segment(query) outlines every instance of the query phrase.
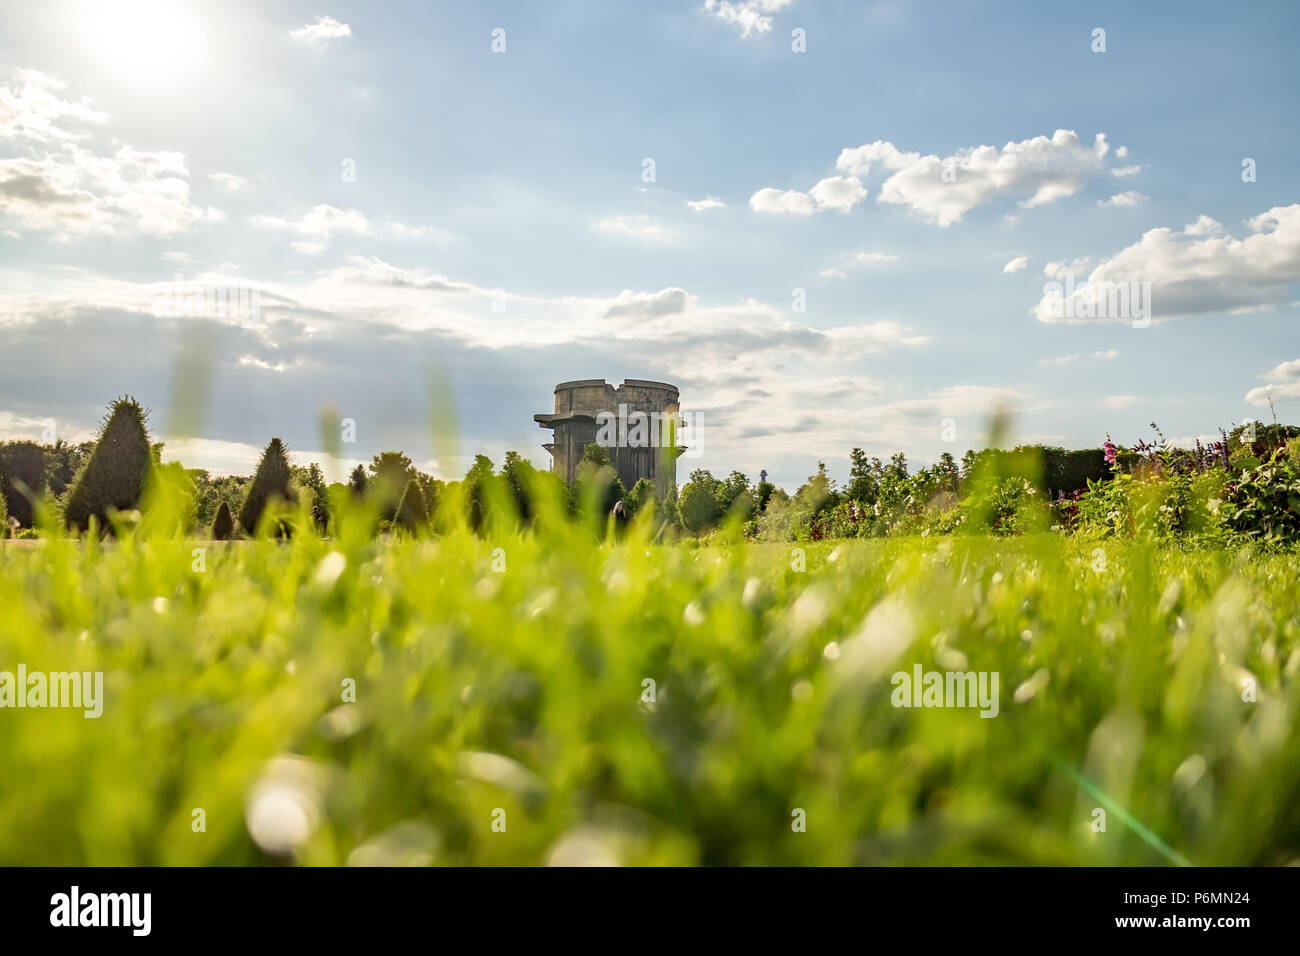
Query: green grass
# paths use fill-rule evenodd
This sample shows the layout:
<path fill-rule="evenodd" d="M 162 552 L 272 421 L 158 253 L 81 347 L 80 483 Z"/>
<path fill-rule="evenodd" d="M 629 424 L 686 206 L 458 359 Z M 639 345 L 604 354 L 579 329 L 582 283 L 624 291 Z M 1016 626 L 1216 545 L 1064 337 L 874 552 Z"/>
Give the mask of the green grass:
<path fill-rule="evenodd" d="M 1065 537 L 915 539 L 808 545 L 805 571 L 793 570 L 791 546 L 659 547 L 640 538 L 599 545 L 575 525 L 534 534 L 477 537 L 458 529 L 434 539 L 305 538 L 225 544 L 142 536 L 104 547 L 58 539 L 0 550 L 0 670 L 103 670 L 107 702 L 98 721 L 73 710 L 0 710 L 0 864 L 214 864 L 388 862 L 475 864 L 614 861 L 630 864 L 1138 864 L 1282 864 L 1300 859 L 1300 739 L 1294 732 L 1300 696 L 1300 577 L 1293 557 L 1105 543 L 1102 553 Z M 984 720 L 976 710 L 894 708 L 889 675 L 919 662 L 928 670 L 998 671 L 1001 714 Z M 1106 832 L 1092 831 L 1094 807 L 1107 808 Z M 1242 701 L 1242 679 L 1257 682 L 1257 701 Z M 194 571 L 194 547 L 206 547 L 206 570 Z M 806 812 L 806 833 L 791 829 L 796 807 Z M 656 682 L 656 703 L 642 701 L 645 679 Z M 355 681 L 356 703 L 342 701 L 346 679 Z M 206 830 L 193 830 L 194 808 L 204 810 Z M 492 830 L 495 810 L 504 810 L 505 832 Z"/>

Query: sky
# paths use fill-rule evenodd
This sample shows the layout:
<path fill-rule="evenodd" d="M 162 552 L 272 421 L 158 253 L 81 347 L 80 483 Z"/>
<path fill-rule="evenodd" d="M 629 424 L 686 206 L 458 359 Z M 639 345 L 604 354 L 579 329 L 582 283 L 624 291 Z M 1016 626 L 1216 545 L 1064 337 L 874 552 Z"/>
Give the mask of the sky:
<path fill-rule="evenodd" d="M 1300 423 L 1300 132 L 1294 122 L 1300 6 L 1292 2 L 1091 4 L 741 0 L 476 3 L 0 1 L 0 438 L 91 438 L 111 400 L 128 393 L 152 410 L 149 424 L 171 458 L 218 473 L 250 473 L 270 437 L 283 437 L 299 463 L 320 459 L 334 474 L 395 448 L 440 477 L 457 477 L 479 451 L 499 462 L 508 448 L 549 466 L 534 413 L 552 411 L 555 384 L 576 379 L 648 379 L 676 384 L 696 432 L 677 480 L 696 467 L 767 475 L 792 490 L 822 462 L 842 481 L 854 446 L 883 459 L 901 450 L 915 466 L 983 444 L 994 409 L 1007 410 L 1014 440 L 1080 448 L 1152 437 L 1151 421 L 1179 445 L 1253 418 Z M 351 422 L 337 463 L 324 457 L 341 419 Z"/>

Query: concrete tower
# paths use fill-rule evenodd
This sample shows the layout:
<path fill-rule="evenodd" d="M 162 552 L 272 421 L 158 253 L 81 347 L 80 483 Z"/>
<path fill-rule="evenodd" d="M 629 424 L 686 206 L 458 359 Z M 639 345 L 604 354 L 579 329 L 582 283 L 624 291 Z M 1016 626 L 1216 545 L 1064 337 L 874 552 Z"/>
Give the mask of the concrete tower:
<path fill-rule="evenodd" d="M 645 478 L 653 484 L 658 498 L 663 498 L 676 483 L 676 459 L 684 449 L 671 446 L 670 424 L 679 414 L 679 392 L 676 386 L 664 383 L 631 379 L 616 387 L 606 383 L 603 378 L 565 382 L 555 387 L 555 413 L 533 415 L 540 427 L 554 430 L 554 440 L 543 445 L 552 456 L 552 470 L 569 482 L 573 481 L 587 444 L 597 442 L 606 447 L 611 462 L 625 487 L 630 490 L 639 479 Z"/>

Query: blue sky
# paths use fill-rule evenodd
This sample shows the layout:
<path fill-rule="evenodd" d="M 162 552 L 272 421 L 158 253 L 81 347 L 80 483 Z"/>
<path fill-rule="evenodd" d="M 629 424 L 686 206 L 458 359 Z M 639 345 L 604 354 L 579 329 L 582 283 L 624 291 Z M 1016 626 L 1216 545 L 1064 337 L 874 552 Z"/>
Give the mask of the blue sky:
<path fill-rule="evenodd" d="M 319 455 L 323 406 L 357 422 L 348 463 L 396 446 L 446 477 L 480 449 L 498 461 L 508 447 L 547 463 L 532 413 L 550 410 L 554 384 L 577 377 L 673 381 L 702 426 L 688 468 L 762 470 L 792 488 L 823 459 L 843 479 L 853 445 L 883 458 L 900 449 L 918 463 L 977 445 L 994 406 L 1012 410 L 1016 439 L 1080 447 L 1137 439 L 1153 420 L 1182 443 L 1253 416 L 1300 422 L 1300 219 L 1294 54 L 1300 8 L 1291 3 L 1094 3 L 1085 5 L 682 0 L 642 3 L 85 3 L 0 5 L 0 437 L 89 436 L 110 399 L 129 392 L 154 409 L 153 429 L 186 464 L 245 473 L 269 436 L 283 436 L 303 461 Z M 1150 282 L 1150 323 L 1128 313 L 1064 322 L 1044 284 L 1069 277 L 1082 289 Z M 191 288 L 259 290 L 258 317 L 158 309 L 179 275 Z M 431 378 L 450 385 L 458 420 L 459 458 L 434 461 L 427 393 Z M 177 415 L 177 386 L 208 397 L 202 421 Z"/>

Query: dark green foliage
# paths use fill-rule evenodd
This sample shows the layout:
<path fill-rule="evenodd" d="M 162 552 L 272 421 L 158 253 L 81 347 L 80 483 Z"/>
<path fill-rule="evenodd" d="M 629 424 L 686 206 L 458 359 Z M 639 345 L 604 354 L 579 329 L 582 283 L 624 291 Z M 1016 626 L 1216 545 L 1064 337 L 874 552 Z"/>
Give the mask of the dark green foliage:
<path fill-rule="evenodd" d="M 1110 475 L 1103 450 L 1099 448 L 1093 449 L 1068 450 L 1059 447 L 1042 447 L 1045 491 L 1052 497 L 1087 490 L 1089 480 L 1102 480 Z"/>
<path fill-rule="evenodd" d="M 46 452 L 44 447 L 33 441 L 13 441 L 0 444 L 0 483 L 9 515 L 13 517 L 24 527 L 30 527 L 34 520 L 32 498 L 39 498 L 45 486 Z"/>
<path fill-rule="evenodd" d="M 154 460 L 146 428 L 147 412 L 131 397 L 122 397 L 111 404 L 95 446 L 70 492 L 65 510 L 65 520 L 68 526 L 85 531 L 93 517 L 105 528 L 109 527 L 109 512 L 133 509 L 139 505 Z"/>
<path fill-rule="evenodd" d="M 264 451 L 240 512 L 239 521 L 245 533 L 251 535 L 255 533 L 266 508 L 276 502 L 287 502 L 293 500 L 290 485 L 292 473 L 284 446 L 280 438 L 273 438 Z"/>
<path fill-rule="evenodd" d="M 483 529 L 486 522 L 490 484 L 494 481 L 493 464 L 487 456 L 478 454 L 463 481 L 465 492 L 465 500 L 470 528 L 477 532 Z"/>
<path fill-rule="evenodd" d="M 1280 448 L 1263 464 L 1243 474 L 1228 492 L 1227 524 L 1230 529 L 1251 538 L 1273 542 L 1300 540 L 1300 470 Z"/>
<path fill-rule="evenodd" d="M 381 514 L 391 514 L 399 502 L 407 484 L 412 479 L 417 477 L 418 473 L 408 456 L 399 451 L 387 451 L 373 457 L 369 467 L 371 477 L 367 484 L 368 493 L 374 497 Z"/>
<path fill-rule="evenodd" d="M 647 478 L 639 478 L 624 500 L 624 508 L 629 517 L 634 517 L 654 501 L 654 486 Z"/>
<path fill-rule="evenodd" d="M 428 514 L 425 508 L 424 495 L 417 479 L 412 478 L 408 481 L 394 516 L 394 523 L 410 532 L 418 532 L 426 526 L 428 519 Z"/>
<path fill-rule="evenodd" d="M 706 469 L 697 469 L 691 473 L 688 483 L 682 488 L 679 504 L 679 509 L 682 525 L 688 532 L 699 534 L 713 526 L 721 516 L 718 488 L 721 483 Z"/>
<path fill-rule="evenodd" d="M 532 487 L 536 480 L 535 470 L 531 464 L 514 451 L 507 451 L 499 476 L 505 483 L 513 500 L 515 511 L 519 519 L 525 523 L 531 522 L 533 515 L 533 505 L 531 499 Z"/>
<path fill-rule="evenodd" d="M 351 473 L 349 478 L 348 485 L 354 496 L 359 498 L 363 496 L 366 490 L 368 481 L 365 469 L 362 465 L 358 464 Z"/>
<path fill-rule="evenodd" d="M 318 463 L 313 462 L 306 467 L 292 466 L 293 477 L 297 485 L 310 496 L 312 519 L 318 530 L 323 533 L 329 526 L 331 515 L 331 506 L 327 487 L 322 469 Z"/>
<path fill-rule="evenodd" d="M 225 541 L 231 539 L 234 531 L 231 510 L 227 502 L 222 500 L 218 506 L 211 532 L 212 539 Z"/>
<path fill-rule="evenodd" d="M 45 482 L 50 493 L 56 497 L 62 497 L 71 486 L 77 474 L 93 450 L 95 444 L 92 440 L 73 445 L 59 439 L 53 445 L 45 446 L 46 467 Z"/>

